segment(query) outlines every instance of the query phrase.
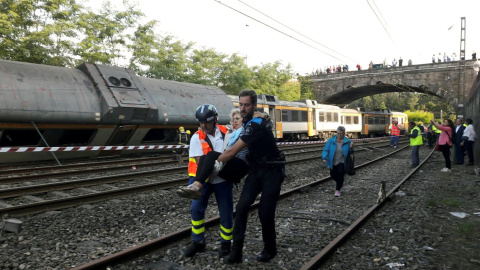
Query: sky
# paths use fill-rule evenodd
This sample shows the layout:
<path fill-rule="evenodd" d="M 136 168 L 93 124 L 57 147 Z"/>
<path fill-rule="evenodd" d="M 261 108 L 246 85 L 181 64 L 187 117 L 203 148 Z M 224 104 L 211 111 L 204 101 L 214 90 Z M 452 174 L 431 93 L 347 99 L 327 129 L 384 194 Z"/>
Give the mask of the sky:
<path fill-rule="evenodd" d="M 212 48 L 219 52 L 230 55 L 236 53 L 244 57 L 247 64 L 251 66 L 281 61 L 285 65 L 290 64 L 295 72 L 303 75 L 328 66 L 348 64 L 352 70 L 358 63 L 364 68 L 368 67 L 369 62 L 382 63 L 385 59 L 388 64 L 402 56 L 405 64 L 410 58 L 414 64 L 430 63 L 433 54 L 459 55 L 461 34 L 461 17 L 465 17 L 465 38 L 466 58 L 470 60 L 473 51 L 480 52 L 480 0 L 305 0 L 132 0 L 146 16 L 145 20 L 158 20 L 156 32 L 161 36 L 170 35 L 185 43 L 194 42 L 198 48 Z M 100 7 L 99 0 L 85 0 L 87 5 L 94 9 Z M 122 0 L 109 0 L 115 6 L 121 6 Z"/>

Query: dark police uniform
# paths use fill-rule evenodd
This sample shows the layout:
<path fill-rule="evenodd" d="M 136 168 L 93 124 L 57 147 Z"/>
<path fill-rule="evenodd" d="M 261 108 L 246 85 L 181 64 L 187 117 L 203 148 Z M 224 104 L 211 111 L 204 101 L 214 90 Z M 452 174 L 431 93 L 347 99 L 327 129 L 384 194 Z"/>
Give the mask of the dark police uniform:
<path fill-rule="evenodd" d="M 249 151 L 248 159 L 250 172 L 245 181 L 241 195 L 236 207 L 236 214 L 233 235 L 233 241 L 243 241 L 245 234 L 249 207 L 253 204 L 258 194 L 262 193 L 258 212 L 262 226 L 262 234 L 265 250 L 272 254 L 276 254 L 275 211 L 281 188 L 281 185 L 285 177 L 285 158 L 283 154 L 277 147 L 272 131 L 272 122 L 263 118 L 254 118 L 245 125 L 245 133 L 239 138 L 246 143 Z"/>

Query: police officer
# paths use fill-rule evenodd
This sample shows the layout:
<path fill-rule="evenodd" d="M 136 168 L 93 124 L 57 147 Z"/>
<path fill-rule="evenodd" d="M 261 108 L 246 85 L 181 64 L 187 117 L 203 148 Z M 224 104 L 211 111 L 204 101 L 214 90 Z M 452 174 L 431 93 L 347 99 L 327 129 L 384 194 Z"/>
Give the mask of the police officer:
<path fill-rule="evenodd" d="M 230 251 L 233 227 L 233 196 L 232 192 L 233 184 L 231 181 L 227 181 L 213 174 L 204 186 L 200 197 L 192 201 L 191 208 L 192 235 L 193 243 L 184 250 L 185 257 L 192 257 L 198 253 L 205 251 L 205 211 L 207 207 L 210 196 L 214 193 L 217 201 L 220 218 L 220 227 L 221 247 L 218 253 L 220 257 L 228 255 Z M 227 131 L 227 127 L 217 124 L 217 109 L 212 105 L 206 104 L 198 107 L 196 111 L 196 118 L 200 125 L 200 129 L 192 137 L 190 141 L 189 160 L 188 170 L 189 176 L 189 185 L 183 189 L 190 189 L 197 188 L 194 184 L 197 169 L 197 164 L 200 160 L 200 157 L 211 151 L 223 152 L 224 140 L 224 135 Z M 182 188 L 176 192 L 182 192 Z"/>
<path fill-rule="evenodd" d="M 252 118 L 257 105 L 257 95 L 254 90 L 244 89 L 239 94 L 239 104 L 241 115 L 244 120 L 245 133 L 240 138 L 232 147 L 224 152 L 217 160 L 215 170 L 220 169 L 224 163 L 232 158 L 244 147 L 248 147 L 249 153 L 248 159 L 250 170 L 249 174 L 245 181 L 242 192 L 236 207 L 236 212 L 233 235 L 233 243 L 231 252 L 228 258 L 223 259 L 227 263 L 240 263 L 242 260 L 242 252 L 244 241 L 249 208 L 255 201 L 258 194 L 262 193 L 258 212 L 262 227 L 262 236 L 264 244 L 263 251 L 257 256 L 257 260 L 263 262 L 268 262 L 277 255 L 275 223 L 275 211 L 281 188 L 285 175 L 285 159 L 283 153 L 279 151 L 272 133 L 272 123 L 269 119 L 259 118 Z"/>

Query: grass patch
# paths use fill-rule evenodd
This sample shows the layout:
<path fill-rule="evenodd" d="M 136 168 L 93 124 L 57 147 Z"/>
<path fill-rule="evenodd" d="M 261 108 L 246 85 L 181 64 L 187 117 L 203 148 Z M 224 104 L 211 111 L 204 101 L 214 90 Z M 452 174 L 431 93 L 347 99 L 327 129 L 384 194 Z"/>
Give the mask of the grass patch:
<path fill-rule="evenodd" d="M 460 207 L 462 203 L 457 199 L 455 198 L 448 198 L 443 200 L 442 199 L 441 203 L 446 206 L 453 207 Z"/>
<path fill-rule="evenodd" d="M 438 202 L 433 198 L 430 198 L 426 200 L 426 205 L 429 207 L 436 207 L 438 206 Z"/>
<path fill-rule="evenodd" d="M 458 225 L 457 230 L 458 235 L 462 236 L 463 237 L 469 237 L 473 236 L 476 232 L 476 227 L 479 225 L 472 222 L 468 221 Z"/>

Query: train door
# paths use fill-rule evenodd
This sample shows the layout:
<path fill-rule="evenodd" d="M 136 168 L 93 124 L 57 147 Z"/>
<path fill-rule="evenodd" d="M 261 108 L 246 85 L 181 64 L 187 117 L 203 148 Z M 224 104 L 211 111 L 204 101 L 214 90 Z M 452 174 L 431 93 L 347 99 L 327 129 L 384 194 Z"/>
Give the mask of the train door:
<path fill-rule="evenodd" d="M 308 136 L 311 137 L 316 135 L 315 132 L 315 117 L 314 113 L 315 113 L 313 109 L 312 108 L 308 108 L 307 118 L 308 128 Z"/>
<path fill-rule="evenodd" d="M 279 139 L 283 138 L 282 121 L 282 111 L 279 109 L 275 109 L 275 118 L 276 126 L 275 124 L 276 130 L 276 138 Z"/>
<path fill-rule="evenodd" d="M 128 141 L 138 126 L 134 125 L 126 125 L 124 126 L 117 126 L 116 128 L 106 143 L 106 146 L 121 146 L 126 145 Z M 110 151 L 106 150 L 104 151 L 100 151 L 99 157 L 106 156 L 113 156 L 121 154 L 121 150 L 112 150 Z"/>
<path fill-rule="evenodd" d="M 367 135 L 368 135 L 368 115 L 365 114 L 364 117 L 362 129 L 362 134 Z"/>
<path fill-rule="evenodd" d="M 267 109 L 268 109 L 268 113 L 270 117 L 273 124 L 272 128 L 272 132 L 275 138 L 276 136 L 276 124 L 275 107 L 273 106 L 268 106 Z"/>

